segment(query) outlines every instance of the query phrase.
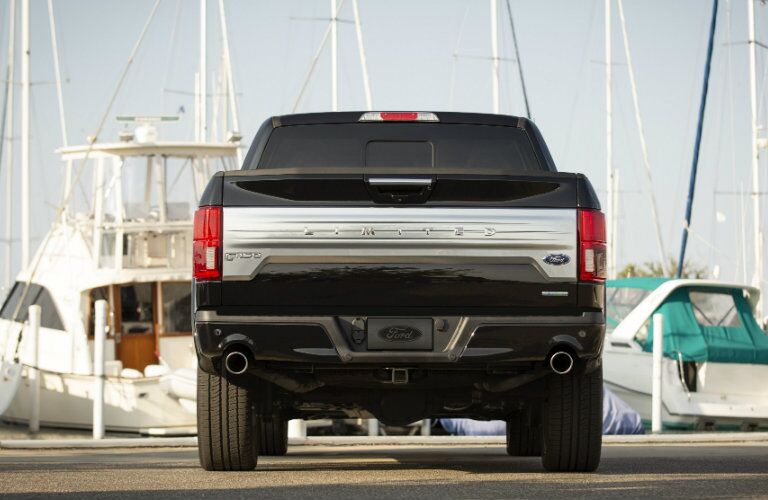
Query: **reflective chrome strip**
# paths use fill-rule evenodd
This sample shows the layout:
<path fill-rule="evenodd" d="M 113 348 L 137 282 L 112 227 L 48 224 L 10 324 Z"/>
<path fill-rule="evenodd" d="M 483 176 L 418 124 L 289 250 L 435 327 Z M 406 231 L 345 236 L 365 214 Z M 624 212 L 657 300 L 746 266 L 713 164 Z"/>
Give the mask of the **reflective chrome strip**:
<path fill-rule="evenodd" d="M 251 280 L 266 263 L 430 263 L 458 264 L 469 262 L 529 264 L 539 271 L 543 281 L 575 281 L 577 273 L 576 209 L 492 209 L 401 207 L 224 207 L 223 276 L 224 280 Z M 546 257 L 553 254 L 570 256 L 557 266 L 546 262 Z"/>

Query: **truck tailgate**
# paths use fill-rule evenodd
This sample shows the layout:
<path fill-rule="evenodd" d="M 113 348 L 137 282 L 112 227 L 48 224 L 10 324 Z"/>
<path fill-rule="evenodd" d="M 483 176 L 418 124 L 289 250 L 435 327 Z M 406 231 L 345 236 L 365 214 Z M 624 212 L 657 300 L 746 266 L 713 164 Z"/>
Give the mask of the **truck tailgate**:
<path fill-rule="evenodd" d="M 577 251 L 576 210 L 563 208 L 470 208 L 409 206 L 397 207 L 370 206 L 366 207 L 242 207 L 224 206 L 222 301 L 226 305 L 354 308 L 398 307 L 483 308 L 544 308 L 570 306 L 576 304 Z"/>

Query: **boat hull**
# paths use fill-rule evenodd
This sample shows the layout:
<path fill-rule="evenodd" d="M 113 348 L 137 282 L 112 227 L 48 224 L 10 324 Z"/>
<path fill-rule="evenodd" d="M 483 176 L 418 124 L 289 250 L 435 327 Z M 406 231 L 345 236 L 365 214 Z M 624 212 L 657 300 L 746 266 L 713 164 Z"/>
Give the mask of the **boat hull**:
<path fill-rule="evenodd" d="M 683 386 L 677 361 L 665 358 L 662 367 L 662 418 L 664 427 L 670 429 L 713 430 L 768 430 L 768 390 L 764 381 L 768 379 L 768 366 L 762 365 L 702 363 L 698 366 L 697 391 L 689 391 Z M 650 425 L 651 417 L 652 357 L 650 353 L 633 350 L 618 351 L 608 348 L 604 354 L 604 381 L 611 390 L 638 412 L 646 425 Z"/>
<path fill-rule="evenodd" d="M 138 433 L 148 435 L 190 435 L 196 433 L 196 417 L 177 400 L 168 395 L 161 383 L 161 377 L 149 377 L 133 379 L 117 377 L 108 377 L 105 383 L 104 423 L 107 431 Z M 83 375 L 43 373 L 41 377 L 40 418 L 41 426 L 78 429 L 91 429 L 93 420 L 93 377 Z M 16 394 L 2 418 L 10 422 L 28 422 L 32 405 L 32 381 L 26 368 Z"/>

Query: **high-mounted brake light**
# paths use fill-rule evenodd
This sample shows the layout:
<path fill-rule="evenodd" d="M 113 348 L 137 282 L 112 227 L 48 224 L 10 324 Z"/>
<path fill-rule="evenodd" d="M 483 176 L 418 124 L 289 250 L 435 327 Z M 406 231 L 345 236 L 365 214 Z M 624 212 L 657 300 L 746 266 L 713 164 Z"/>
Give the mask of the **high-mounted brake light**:
<path fill-rule="evenodd" d="M 362 122 L 381 121 L 408 122 L 439 122 L 439 119 L 435 113 L 427 112 L 365 112 L 358 120 Z"/>
<path fill-rule="evenodd" d="M 607 272 L 606 230 L 604 214 L 598 210 L 590 209 L 578 209 L 578 218 L 579 260 L 579 280 L 584 281 L 605 281 Z"/>
<path fill-rule="evenodd" d="M 199 208 L 195 213 L 194 218 L 193 241 L 193 277 L 198 280 L 212 280 L 221 278 L 221 258 L 220 254 L 222 235 L 221 207 L 213 207 L 207 206 Z"/>

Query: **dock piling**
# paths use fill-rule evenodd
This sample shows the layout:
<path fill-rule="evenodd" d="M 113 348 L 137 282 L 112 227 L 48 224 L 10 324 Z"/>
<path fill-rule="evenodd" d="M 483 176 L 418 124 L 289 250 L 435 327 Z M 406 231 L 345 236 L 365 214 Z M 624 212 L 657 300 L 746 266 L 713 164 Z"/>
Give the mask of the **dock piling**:
<path fill-rule="evenodd" d="M 39 365 L 39 336 L 41 320 L 41 306 L 37 305 L 30 305 L 28 312 L 28 317 L 30 332 L 29 337 L 32 345 L 31 350 L 32 357 L 31 362 L 32 368 L 29 368 L 29 378 L 31 385 L 31 405 L 29 423 L 29 431 L 33 433 L 39 432 L 40 428 L 40 406 L 41 384 Z"/>
<path fill-rule="evenodd" d="M 93 439 L 103 439 L 105 434 L 105 428 L 103 415 L 104 409 L 104 387 L 105 363 L 104 352 L 106 337 L 106 316 L 107 304 L 105 300 L 99 300 L 95 302 L 94 337 L 94 361 L 93 365 L 94 381 L 93 412 Z"/>
<path fill-rule="evenodd" d="M 654 434 L 661 433 L 663 428 L 662 421 L 662 372 L 663 350 L 663 315 L 659 313 L 653 314 L 653 352 L 652 357 L 653 361 L 652 368 L 652 431 Z"/>

